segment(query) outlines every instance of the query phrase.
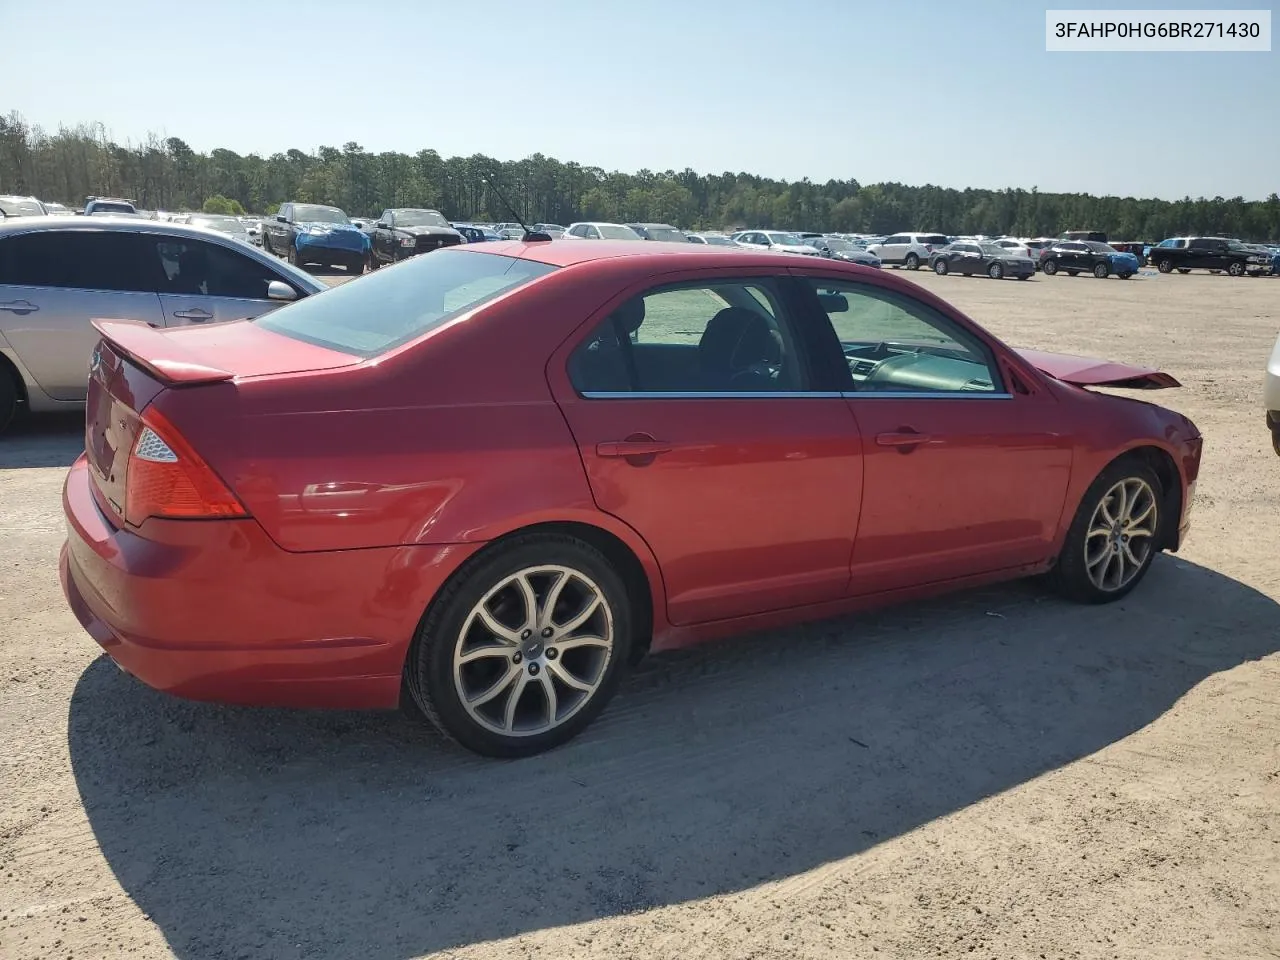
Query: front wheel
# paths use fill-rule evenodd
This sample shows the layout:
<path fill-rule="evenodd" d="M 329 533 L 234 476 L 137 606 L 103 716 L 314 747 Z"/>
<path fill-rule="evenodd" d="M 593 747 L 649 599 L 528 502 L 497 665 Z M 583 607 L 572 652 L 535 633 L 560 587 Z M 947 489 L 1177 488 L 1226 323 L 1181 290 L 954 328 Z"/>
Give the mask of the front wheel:
<path fill-rule="evenodd" d="M 606 557 L 594 547 L 574 537 L 555 533 L 518 536 L 468 561 L 433 602 L 418 631 L 405 668 L 409 691 L 422 712 L 447 736 L 479 754 L 508 758 L 532 755 L 567 742 L 583 730 L 614 695 L 631 650 L 632 615 L 626 585 Z"/>
<path fill-rule="evenodd" d="M 1228 274 L 1233 277 L 1239 277 L 1245 275 L 1245 265 L 1242 263 L 1237 261 L 1229 264 L 1227 271 Z"/>
<path fill-rule="evenodd" d="M 1106 279 L 1110 272 L 1108 265 L 1104 263 L 1097 263 L 1092 271 L 1095 278 L 1102 279 Z"/>
<path fill-rule="evenodd" d="M 1042 272 L 1047 275 L 1051 276 L 1055 275 L 1058 269 L 1056 261 L 1052 260 L 1046 260 L 1042 267 Z"/>
<path fill-rule="evenodd" d="M 291 243 L 288 252 L 288 262 L 297 267 L 301 267 L 303 262 L 300 254 L 295 243 Z"/>
<path fill-rule="evenodd" d="M 1003 266 L 999 263 L 992 263 L 989 267 L 987 272 L 989 277 L 995 280 L 999 280 L 1003 278 L 1004 274 Z"/>
<path fill-rule="evenodd" d="M 0 433 L 4 432 L 14 420 L 19 409 L 19 393 L 18 386 L 15 380 L 17 373 L 6 369 L 6 365 L 0 363 Z"/>
<path fill-rule="evenodd" d="M 369 272 L 376 270 L 381 264 L 372 250 L 366 255 L 366 270 Z"/>
<path fill-rule="evenodd" d="M 359 276 L 364 272 L 365 266 L 365 257 L 361 257 L 350 259 L 346 265 L 347 273 L 353 276 Z"/>
<path fill-rule="evenodd" d="M 1085 603 L 1105 603 L 1120 599 L 1132 590 L 1145 575 L 1159 547 L 1161 531 L 1161 488 L 1159 480 L 1147 464 L 1136 457 L 1125 457 L 1104 469 L 1085 493 L 1065 540 L 1056 564 L 1047 579 L 1066 598 Z"/>
<path fill-rule="evenodd" d="M 1068 269 L 1067 272 L 1068 276 L 1073 277 L 1078 276 L 1080 272 L 1079 270 Z"/>
<path fill-rule="evenodd" d="M 1126 280 L 1130 279 L 1133 274 L 1128 272 L 1118 274 L 1119 279 Z"/>
<path fill-rule="evenodd" d="M 920 260 L 917 254 L 913 253 L 908 253 L 904 262 L 907 269 L 914 270 L 919 269 L 920 264 Z"/>
<path fill-rule="evenodd" d="M 1177 268 L 1177 273 L 1185 275 L 1191 273 L 1191 268 Z"/>
<path fill-rule="evenodd" d="M 274 251 L 271 246 L 268 232 L 264 230 L 261 235 L 261 245 L 264 252 L 271 255 L 275 255 Z"/>
<path fill-rule="evenodd" d="M 935 273 L 940 276 L 943 276 L 947 274 L 949 269 L 947 261 L 943 259 L 939 259 L 934 264 L 933 268 Z"/>

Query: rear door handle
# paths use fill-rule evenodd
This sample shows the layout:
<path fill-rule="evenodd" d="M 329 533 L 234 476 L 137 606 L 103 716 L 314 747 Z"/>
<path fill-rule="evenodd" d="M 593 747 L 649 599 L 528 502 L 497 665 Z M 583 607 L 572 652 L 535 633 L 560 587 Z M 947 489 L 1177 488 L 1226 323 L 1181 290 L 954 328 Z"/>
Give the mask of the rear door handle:
<path fill-rule="evenodd" d="M 0 303 L 0 310 L 22 315 L 38 311 L 39 307 L 25 300 L 15 301 Z"/>
<path fill-rule="evenodd" d="M 896 432 L 889 432 L 878 434 L 876 438 L 877 445 L 892 447 L 907 448 L 930 442 L 932 438 L 928 435 L 907 429 Z"/>
<path fill-rule="evenodd" d="M 213 314 L 200 308 L 191 308 L 173 312 L 173 316 L 180 319 L 189 320 L 193 322 L 203 322 L 213 318 Z"/>
<path fill-rule="evenodd" d="M 598 444 L 596 448 L 597 455 L 601 457 L 652 457 L 662 453 L 670 452 L 672 448 L 670 443 L 649 439 L 628 439 L 630 440 L 603 442 Z"/>

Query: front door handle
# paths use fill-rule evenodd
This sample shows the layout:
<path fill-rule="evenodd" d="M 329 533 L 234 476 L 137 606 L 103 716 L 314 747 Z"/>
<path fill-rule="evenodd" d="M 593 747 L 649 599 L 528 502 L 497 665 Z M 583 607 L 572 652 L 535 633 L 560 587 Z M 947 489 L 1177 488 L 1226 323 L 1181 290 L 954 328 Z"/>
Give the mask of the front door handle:
<path fill-rule="evenodd" d="M 659 454 L 669 452 L 672 448 L 670 443 L 647 438 L 631 438 L 621 441 L 612 441 L 599 443 L 596 448 L 597 455 L 601 457 L 622 458 L 644 457 L 651 458 Z"/>
<path fill-rule="evenodd" d="M 25 300 L 15 301 L 0 303 L 0 310 L 14 313 L 18 315 L 25 315 L 39 310 L 38 306 Z"/>
<path fill-rule="evenodd" d="M 173 317 L 194 322 L 203 322 L 213 318 L 213 314 L 200 308 L 192 308 L 173 312 Z"/>
<path fill-rule="evenodd" d="M 876 438 L 877 445 L 902 448 L 904 453 L 911 449 L 921 444 L 929 443 L 932 439 L 929 435 L 920 433 L 908 428 L 903 428 L 896 432 L 889 432 L 878 434 Z"/>

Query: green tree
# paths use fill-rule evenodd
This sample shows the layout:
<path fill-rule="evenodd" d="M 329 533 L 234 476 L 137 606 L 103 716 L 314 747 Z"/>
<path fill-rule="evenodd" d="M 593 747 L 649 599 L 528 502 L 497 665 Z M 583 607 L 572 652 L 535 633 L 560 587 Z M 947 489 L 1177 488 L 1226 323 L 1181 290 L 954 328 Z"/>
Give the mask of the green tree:
<path fill-rule="evenodd" d="M 244 208 L 239 201 L 220 195 L 216 195 L 205 200 L 201 207 L 203 212 L 211 214 L 222 214 L 238 216 L 246 214 Z"/>

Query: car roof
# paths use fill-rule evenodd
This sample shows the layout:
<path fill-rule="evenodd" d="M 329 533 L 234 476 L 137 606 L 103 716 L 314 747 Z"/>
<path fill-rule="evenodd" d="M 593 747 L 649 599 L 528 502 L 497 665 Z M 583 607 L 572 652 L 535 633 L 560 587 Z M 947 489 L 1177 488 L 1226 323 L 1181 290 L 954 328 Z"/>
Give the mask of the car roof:
<path fill-rule="evenodd" d="M 558 267 L 565 267 L 597 261 L 624 258 L 655 270 L 691 269 L 724 266 L 726 262 L 745 267 L 759 266 L 778 269 L 780 255 L 768 252 L 757 252 L 737 247 L 710 247 L 678 241 L 652 241 L 642 244 L 627 240 L 602 240 L 582 244 L 563 241 L 507 241 L 453 249 L 484 255 L 506 255 Z M 672 258 L 680 258 L 678 265 L 672 262 Z"/>

